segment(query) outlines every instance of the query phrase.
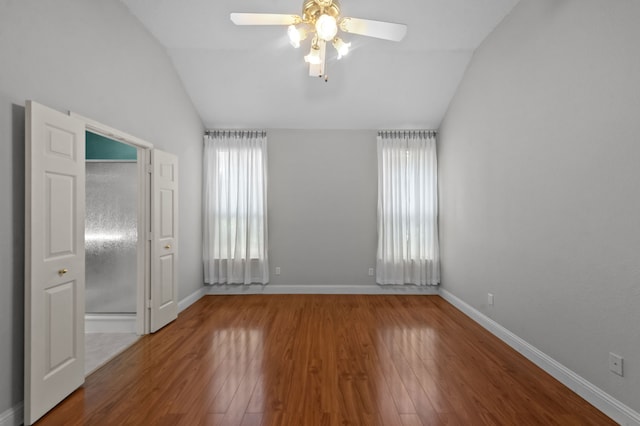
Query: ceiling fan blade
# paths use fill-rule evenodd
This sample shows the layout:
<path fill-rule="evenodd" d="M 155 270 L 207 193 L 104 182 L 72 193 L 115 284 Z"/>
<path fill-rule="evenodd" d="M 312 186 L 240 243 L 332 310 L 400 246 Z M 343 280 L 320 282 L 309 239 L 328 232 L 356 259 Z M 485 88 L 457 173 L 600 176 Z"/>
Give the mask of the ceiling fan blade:
<path fill-rule="evenodd" d="M 293 25 L 301 22 L 302 21 L 300 17 L 296 15 L 278 14 L 254 13 L 231 13 L 230 17 L 233 23 L 237 25 Z"/>
<path fill-rule="evenodd" d="M 394 41 L 400 41 L 405 37 L 407 30 L 407 25 L 401 24 L 355 18 L 345 17 L 340 23 L 340 29 L 345 32 Z"/>

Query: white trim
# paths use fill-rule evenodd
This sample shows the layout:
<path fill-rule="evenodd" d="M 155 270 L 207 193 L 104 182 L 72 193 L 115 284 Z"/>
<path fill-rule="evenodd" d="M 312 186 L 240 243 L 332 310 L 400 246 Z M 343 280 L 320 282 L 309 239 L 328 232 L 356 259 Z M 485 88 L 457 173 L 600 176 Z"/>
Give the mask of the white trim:
<path fill-rule="evenodd" d="M 23 411 L 23 403 L 21 402 L 11 408 L 7 409 L 2 413 L 0 413 L 0 426 L 19 426 L 23 424 L 23 420 L 24 416 Z"/>
<path fill-rule="evenodd" d="M 69 110 L 68 115 L 76 118 L 84 122 L 87 130 L 97 134 L 141 148 L 146 149 L 153 149 L 153 144 L 142 139 L 126 133 L 86 117 Z"/>
<path fill-rule="evenodd" d="M 448 291 L 440 288 L 440 296 L 464 313 L 480 325 L 555 378 L 612 419 L 622 425 L 631 426 L 640 426 L 640 414 L 555 360 L 471 306 Z"/>
<path fill-rule="evenodd" d="M 183 311 L 189 307 L 196 302 L 206 294 L 206 288 L 202 287 L 194 292 L 190 295 L 183 299 L 179 301 L 178 306 L 178 311 L 179 313 Z"/>
<path fill-rule="evenodd" d="M 136 314 L 89 314 L 85 314 L 85 333 L 137 333 L 136 326 Z"/>
<path fill-rule="evenodd" d="M 150 261 L 149 253 L 151 244 L 146 237 L 151 212 L 150 207 L 150 177 L 147 170 L 150 159 L 150 152 L 153 148 L 153 144 L 142 139 L 71 111 L 68 111 L 68 115 L 84 122 L 86 130 L 137 148 L 138 180 L 138 208 L 137 223 L 138 239 L 137 243 L 136 300 L 136 310 L 137 314 L 134 332 L 140 335 L 148 333 L 150 324 L 150 314 L 146 307 L 146 302 L 150 297 L 150 279 L 149 275 Z"/>
<path fill-rule="evenodd" d="M 387 294 L 410 295 L 438 295 L 438 286 L 418 286 L 408 285 L 404 286 L 358 285 L 266 285 L 255 284 L 257 285 L 212 285 L 206 287 L 206 294 L 213 295 L 229 294 L 229 295 L 252 294 L 367 294 L 374 295 Z"/>
<path fill-rule="evenodd" d="M 137 332 L 141 335 L 149 333 L 150 327 L 150 311 L 147 307 L 147 303 L 150 298 L 151 284 L 151 246 L 152 242 L 150 237 L 151 211 L 151 174 L 147 172 L 150 166 L 151 150 L 138 147 L 137 151 L 138 167 L 139 198 L 138 213 L 138 250 L 137 254 L 138 264 L 138 280 L 136 300 L 137 326 Z"/>

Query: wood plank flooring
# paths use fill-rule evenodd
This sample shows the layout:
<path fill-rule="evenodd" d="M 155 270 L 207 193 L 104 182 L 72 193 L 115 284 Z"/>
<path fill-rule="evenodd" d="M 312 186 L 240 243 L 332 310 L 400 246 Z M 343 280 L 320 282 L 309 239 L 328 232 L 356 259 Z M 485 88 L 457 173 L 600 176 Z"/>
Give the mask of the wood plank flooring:
<path fill-rule="evenodd" d="M 242 296 L 206 296 L 182 313 L 176 321 L 153 335 L 145 336 L 122 354 L 87 378 L 85 385 L 39 421 L 38 425 L 355 425 L 614 425 L 613 421 L 500 341 L 438 296 L 291 295 L 246 295 Z"/>

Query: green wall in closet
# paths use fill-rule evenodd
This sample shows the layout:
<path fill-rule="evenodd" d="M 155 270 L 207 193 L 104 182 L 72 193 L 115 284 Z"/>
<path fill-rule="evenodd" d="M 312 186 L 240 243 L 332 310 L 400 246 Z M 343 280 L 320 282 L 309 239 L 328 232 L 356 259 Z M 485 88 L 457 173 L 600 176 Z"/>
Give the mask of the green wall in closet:
<path fill-rule="evenodd" d="M 137 150 L 132 146 L 113 140 L 91 132 L 86 132 L 86 160 L 137 160 Z"/>

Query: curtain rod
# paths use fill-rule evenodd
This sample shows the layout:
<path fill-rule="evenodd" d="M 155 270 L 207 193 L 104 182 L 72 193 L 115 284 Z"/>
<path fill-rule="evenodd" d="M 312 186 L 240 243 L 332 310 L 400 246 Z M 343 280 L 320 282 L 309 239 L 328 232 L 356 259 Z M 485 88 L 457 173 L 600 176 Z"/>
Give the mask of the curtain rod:
<path fill-rule="evenodd" d="M 245 129 L 239 128 L 237 129 L 209 129 L 205 130 L 205 135 L 221 132 L 262 132 L 266 133 L 266 129 Z"/>
<path fill-rule="evenodd" d="M 377 131 L 380 132 L 397 132 L 401 133 L 405 132 L 421 132 L 438 133 L 438 129 L 381 129 Z"/>
<path fill-rule="evenodd" d="M 246 138 L 267 138 L 267 134 L 266 130 L 233 129 L 225 130 L 219 129 L 221 130 L 208 130 L 205 132 L 203 137 L 205 141 L 209 138 L 230 138 L 234 139 L 239 138 L 243 139 Z"/>
<path fill-rule="evenodd" d="M 380 130 L 377 132 L 378 136 L 386 135 L 390 134 L 394 135 L 418 135 L 423 134 L 429 136 L 436 136 L 439 132 L 436 130 L 419 130 L 399 129 L 394 130 Z"/>
<path fill-rule="evenodd" d="M 245 129 L 240 128 L 236 129 L 209 129 L 205 130 L 205 134 L 220 132 L 247 131 L 248 132 L 266 132 L 266 129 L 257 129 L 249 128 Z M 436 129 L 381 129 L 377 132 L 424 132 L 437 133 L 440 132 Z"/>

